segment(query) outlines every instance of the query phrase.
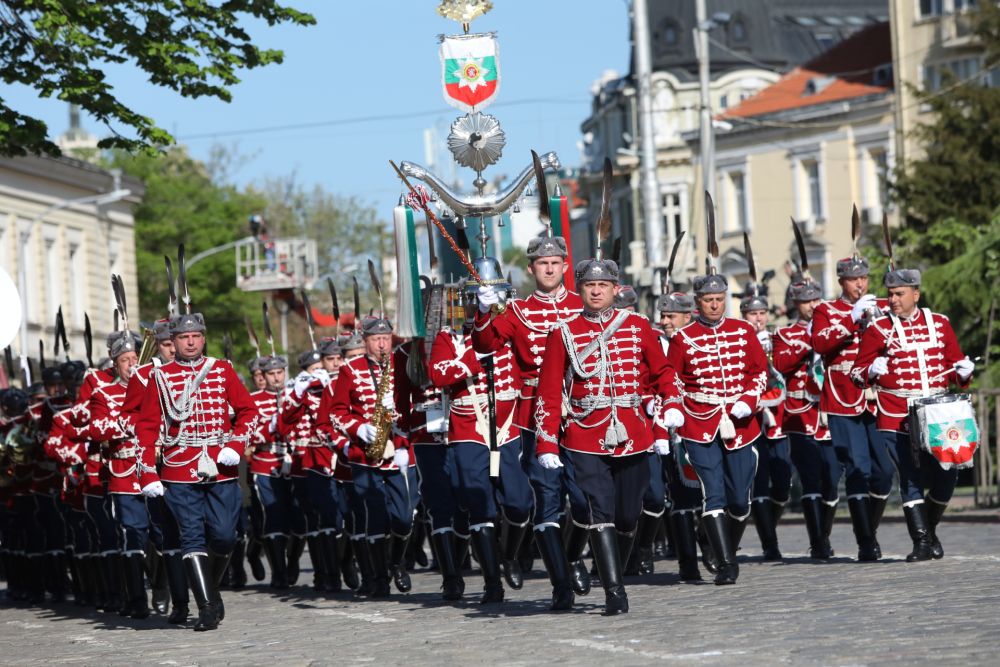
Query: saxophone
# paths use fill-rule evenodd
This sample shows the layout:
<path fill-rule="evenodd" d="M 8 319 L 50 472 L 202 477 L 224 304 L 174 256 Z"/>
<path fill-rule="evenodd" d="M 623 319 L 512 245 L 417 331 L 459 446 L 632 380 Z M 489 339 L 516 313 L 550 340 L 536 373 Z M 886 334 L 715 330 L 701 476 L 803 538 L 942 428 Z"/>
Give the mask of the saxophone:
<path fill-rule="evenodd" d="M 394 448 L 389 443 L 393 419 L 391 412 L 383 404 L 383 399 L 390 388 L 391 374 L 389 366 L 388 355 L 383 354 L 380 363 L 381 372 L 376 393 L 374 409 L 371 420 L 376 432 L 375 439 L 365 447 L 365 453 L 370 460 L 380 462 L 394 454 Z"/>

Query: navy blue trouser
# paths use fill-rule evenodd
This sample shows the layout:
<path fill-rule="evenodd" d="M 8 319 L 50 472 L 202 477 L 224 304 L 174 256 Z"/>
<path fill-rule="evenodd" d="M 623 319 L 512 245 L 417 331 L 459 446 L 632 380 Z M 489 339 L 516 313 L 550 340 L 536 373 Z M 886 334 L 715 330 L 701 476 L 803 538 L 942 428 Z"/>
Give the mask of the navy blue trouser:
<path fill-rule="evenodd" d="M 409 465 L 406 470 L 383 470 L 358 464 L 351 464 L 355 492 L 364 502 L 366 516 L 365 535 L 370 539 L 388 536 L 389 531 L 400 536 L 407 536 L 411 532 L 415 504 L 411 487 L 415 488 L 417 484 L 415 467 Z"/>
<path fill-rule="evenodd" d="M 351 534 L 354 538 L 361 538 L 366 536 L 367 512 L 364 501 L 360 496 L 353 481 L 344 485 L 345 494 L 350 508 L 348 527 Z"/>
<path fill-rule="evenodd" d="M 656 516 L 662 515 L 666 508 L 666 487 L 664 475 L 664 464 L 662 457 L 651 451 L 647 456 L 650 478 L 648 487 L 643 496 L 643 510 L 649 514 Z"/>
<path fill-rule="evenodd" d="M 257 535 L 262 538 L 288 534 L 290 527 L 290 520 L 294 507 L 290 479 L 259 474 L 254 474 L 253 478 L 252 493 L 252 510 L 257 529 Z"/>
<path fill-rule="evenodd" d="M 592 527 L 613 524 L 618 531 L 628 533 L 636 529 L 642 506 L 642 500 L 649 483 L 649 467 L 646 457 L 642 454 L 622 457 L 576 452 L 561 448 L 561 457 L 565 466 L 586 498 L 587 514 L 581 517 L 574 515 L 574 521 Z"/>
<path fill-rule="evenodd" d="M 459 509 L 452 482 L 454 452 L 452 447 L 438 443 L 415 443 L 410 446 L 418 471 L 420 496 L 425 509 L 430 519 L 432 532 L 454 527 L 454 518 Z"/>
<path fill-rule="evenodd" d="M 93 555 L 97 550 L 93 542 L 89 528 L 90 519 L 84 510 L 71 509 L 67 516 L 67 522 L 69 525 L 71 540 L 75 556 L 79 557 Z M 9 537 L 6 524 L 4 527 L 4 547 L 9 549 L 11 547 L 8 541 Z"/>
<path fill-rule="evenodd" d="M 571 475 L 567 474 L 565 467 L 552 470 L 543 468 L 538 461 L 536 454 L 536 432 L 526 429 L 521 429 L 522 454 L 521 461 L 529 480 L 534 496 L 534 516 L 532 522 L 536 530 L 545 525 L 558 526 L 565 507 L 565 500 L 568 495 L 572 515 L 582 524 L 589 512 L 585 495 Z"/>
<path fill-rule="evenodd" d="M 832 439 L 839 460 L 843 466 L 846 477 L 846 491 L 848 496 L 866 495 L 884 487 L 886 496 L 891 486 L 893 468 L 883 441 L 875 426 L 875 417 L 866 411 L 856 417 L 836 415 L 828 415 L 828 421 Z"/>
<path fill-rule="evenodd" d="M 688 457 L 700 480 L 704 495 L 703 513 L 725 510 L 734 518 L 742 520 L 750 514 L 749 502 L 753 483 L 755 477 L 758 457 L 753 445 L 744 446 L 738 449 L 729 450 L 724 447 L 722 439 L 718 436 L 711 443 L 700 443 L 689 440 L 683 440 Z"/>
<path fill-rule="evenodd" d="M 802 489 L 802 496 L 820 497 L 825 501 L 831 503 L 837 500 L 839 493 L 838 486 L 842 467 L 837 458 L 836 450 L 831 443 L 818 441 L 812 436 L 796 433 L 789 433 L 791 458 L 798 473 Z"/>
<path fill-rule="evenodd" d="M 911 441 L 908 434 L 891 431 L 880 431 L 886 443 L 887 450 L 898 470 L 900 483 L 900 492 L 903 503 L 923 500 L 925 487 L 929 499 L 941 504 L 947 504 L 952 497 L 957 480 L 958 471 L 954 466 L 948 470 L 943 469 L 935 458 L 925 451 L 918 451 L 919 467 L 911 449 Z"/>
<path fill-rule="evenodd" d="M 314 507 L 318 517 L 318 531 L 323 532 L 340 533 L 343 527 L 343 517 L 340 511 L 341 507 L 340 498 L 341 490 L 335 479 L 331 476 L 327 476 L 313 471 L 308 471 L 306 477 L 306 487 L 310 503 Z"/>
<path fill-rule="evenodd" d="M 160 497 L 146 499 L 146 505 L 150 520 L 150 537 L 157 549 L 162 553 L 180 553 L 181 545 L 180 532 L 176 521 L 162 496 Z"/>
<path fill-rule="evenodd" d="M 25 552 L 26 554 L 41 553 L 44 546 L 43 538 L 35 520 L 36 504 L 33 494 L 15 495 L 12 504 L 13 517 L 11 522 L 12 526 L 14 549 Z M 34 537 L 33 533 L 37 533 L 38 537 Z"/>
<path fill-rule="evenodd" d="M 792 477 L 792 464 L 788 437 L 783 437 L 776 439 L 760 438 L 754 444 L 759 458 L 753 488 L 753 499 L 760 499 L 768 498 L 775 502 L 782 505 L 789 500 Z"/>
<path fill-rule="evenodd" d="M 56 495 L 51 494 L 33 493 L 36 505 L 35 514 L 36 528 L 33 532 L 36 536 L 33 545 L 39 548 L 30 550 L 36 553 L 46 552 L 53 553 L 60 553 L 64 551 L 66 543 L 66 527 L 60 506 L 61 502 Z"/>
<path fill-rule="evenodd" d="M 317 533 L 319 524 L 318 514 L 309 499 L 306 476 L 292 477 L 290 481 L 293 508 L 290 514 L 290 529 L 293 534 L 301 537 Z"/>
<path fill-rule="evenodd" d="M 477 442 L 452 442 L 454 453 L 452 469 L 452 484 L 460 507 L 468 512 L 470 525 L 474 525 L 492 522 L 497 515 L 497 503 L 503 510 L 504 515 L 511 523 L 522 524 L 530 520 L 533 498 L 532 488 L 520 460 L 522 442 L 517 438 L 500 447 L 500 475 L 495 480 L 489 476 L 489 448 Z"/>
<path fill-rule="evenodd" d="M 242 507 L 242 494 L 236 479 L 222 482 L 204 484 L 164 483 L 166 503 L 177 522 L 181 539 L 181 551 L 183 555 L 212 552 L 221 555 L 229 554 L 233 550 L 237 537 L 237 525 Z"/>

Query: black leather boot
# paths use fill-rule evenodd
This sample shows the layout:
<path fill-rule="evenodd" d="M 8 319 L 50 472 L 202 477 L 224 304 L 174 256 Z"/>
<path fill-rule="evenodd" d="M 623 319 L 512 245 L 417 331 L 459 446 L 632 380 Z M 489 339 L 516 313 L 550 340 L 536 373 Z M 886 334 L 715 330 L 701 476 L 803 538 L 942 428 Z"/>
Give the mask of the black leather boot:
<path fill-rule="evenodd" d="M 629 609 L 628 600 L 623 581 L 622 555 L 619 550 L 623 534 L 610 527 L 590 529 L 590 543 L 594 558 L 605 593 L 605 615 L 615 615 L 619 613 L 628 613 Z M 628 540 L 629 544 L 634 534 L 629 534 Z"/>
<path fill-rule="evenodd" d="M 373 540 L 368 540 L 368 549 L 373 570 L 373 579 L 374 587 L 370 597 L 376 598 L 387 597 L 390 595 L 390 584 L 388 542 L 387 538 L 380 537 Z"/>
<path fill-rule="evenodd" d="M 712 552 L 717 557 L 718 569 L 713 582 L 717 585 L 726 585 L 735 584 L 739 573 L 735 555 L 735 550 L 732 540 L 734 529 L 730 524 L 744 522 L 733 522 L 725 512 L 708 515 L 702 515 L 701 521 Z"/>
<path fill-rule="evenodd" d="M 654 561 L 654 542 L 659 529 L 662 525 L 662 515 L 652 515 L 644 511 L 640 514 L 635 544 L 633 548 L 635 552 L 635 559 L 637 563 L 637 574 L 642 575 L 653 574 L 655 570 Z"/>
<path fill-rule="evenodd" d="M 455 559 L 454 533 L 449 530 L 430 535 L 435 555 L 442 578 L 442 596 L 445 601 L 457 601 L 463 597 L 465 584 Z"/>
<path fill-rule="evenodd" d="M 719 557 L 714 552 L 708 536 L 704 521 L 702 519 L 702 515 L 698 514 L 696 535 L 701 554 L 702 564 L 710 574 L 715 575 L 719 573 L 720 569 Z"/>
<path fill-rule="evenodd" d="M 394 584 L 397 590 L 402 593 L 408 593 L 412 588 L 412 583 L 406 567 L 405 558 L 407 552 L 409 536 L 402 536 L 392 533 L 390 540 L 390 552 L 389 556 L 390 567 Z"/>
<path fill-rule="evenodd" d="M 319 538 L 326 577 L 325 582 L 325 590 L 329 592 L 340 592 L 342 588 L 340 565 L 342 547 L 340 546 L 343 536 L 337 533 L 327 531 L 320 533 Z"/>
<path fill-rule="evenodd" d="M 309 559 L 313 570 L 313 590 L 319 592 L 325 590 L 326 584 L 326 576 L 325 563 L 323 558 L 321 541 L 318 533 L 307 537 Z"/>
<path fill-rule="evenodd" d="M 172 609 L 167 619 L 169 624 L 180 624 L 187 621 L 189 614 L 189 603 L 188 582 L 185 572 L 183 560 L 179 553 L 164 554 L 164 564 L 172 605 Z"/>
<path fill-rule="evenodd" d="M 150 544 L 146 559 L 151 593 L 151 605 L 156 614 L 165 615 L 169 612 L 170 598 L 167 575 L 163 556 Z"/>
<path fill-rule="evenodd" d="M 869 505 L 871 517 L 871 528 L 872 538 L 877 559 L 882 559 L 882 554 L 881 549 L 877 537 L 877 533 L 887 502 L 888 498 L 882 498 L 871 495 L 869 497 Z"/>
<path fill-rule="evenodd" d="M 698 566 L 696 527 L 694 510 L 671 512 L 668 519 L 677 555 L 680 579 L 684 581 L 701 581 L 702 579 Z"/>
<path fill-rule="evenodd" d="M 530 528 L 530 522 L 526 521 L 521 524 L 512 523 L 505 516 L 502 521 L 500 544 L 500 554 L 504 579 L 513 590 L 520 590 L 523 586 L 523 573 L 518 558 L 522 542 L 527 532 Z"/>
<path fill-rule="evenodd" d="M 228 586 L 231 590 L 238 591 L 244 589 L 247 583 L 247 574 L 245 568 L 244 561 L 246 553 L 246 543 L 245 539 L 238 539 L 235 545 L 234 550 L 229 561 L 229 566 L 227 574 Z"/>
<path fill-rule="evenodd" d="M 761 543 L 764 561 L 781 561 L 782 555 L 778 546 L 772 503 L 769 499 L 755 500 L 751 501 L 751 512 L 756 530 Z"/>
<path fill-rule="evenodd" d="M 406 561 L 424 568 L 428 567 L 429 563 L 424 547 L 427 534 L 427 523 L 418 516 L 414 522 L 410 538 L 407 544 L 407 556 Z"/>
<path fill-rule="evenodd" d="M 51 602 L 56 603 L 61 603 L 66 601 L 66 594 L 67 590 L 66 583 L 67 576 L 66 569 L 66 559 L 63 551 L 58 553 L 49 553 L 44 555 L 43 563 L 44 561 L 46 585 L 51 597 Z"/>
<path fill-rule="evenodd" d="M 284 590 L 289 588 L 289 584 L 287 576 L 287 538 L 283 535 L 275 535 L 263 539 L 263 545 L 269 561 L 271 573 L 270 587 L 277 590 Z"/>
<path fill-rule="evenodd" d="M 188 556 L 183 559 L 186 568 L 188 583 L 195 600 L 199 614 L 194 626 L 195 631 L 207 631 L 217 629 L 219 622 L 218 614 L 212 599 L 214 585 L 208 556 L 197 554 Z"/>
<path fill-rule="evenodd" d="M 839 498 L 831 504 L 825 500 L 821 500 L 820 507 L 821 510 L 825 552 L 828 558 L 834 557 L 835 553 L 831 545 L 830 538 L 839 501 Z"/>
<path fill-rule="evenodd" d="M 575 600 L 573 582 L 562 541 L 561 528 L 554 526 L 546 526 L 539 530 L 534 531 L 534 540 L 538 548 L 553 588 L 550 611 L 560 611 L 572 609 Z"/>
<path fill-rule="evenodd" d="M 873 562 L 879 559 L 876 551 L 874 535 L 871 525 L 871 514 L 869 496 L 847 498 L 855 536 L 859 548 L 857 560 L 861 562 Z"/>
<path fill-rule="evenodd" d="M 455 562 L 460 572 L 466 570 L 471 569 L 471 558 L 470 551 L 471 534 L 461 534 L 456 531 L 453 541 L 455 549 Z"/>
<path fill-rule="evenodd" d="M 144 554 L 129 554 L 124 560 L 127 598 L 124 607 L 131 618 L 140 620 L 146 618 L 151 614 L 145 589 Z"/>
<path fill-rule="evenodd" d="M 75 558 L 71 551 L 67 551 L 65 557 L 67 568 L 70 576 L 71 588 L 74 603 L 78 606 L 84 606 L 87 604 L 86 599 L 85 586 L 82 573 L 79 567 L 79 559 Z M 0 555 L 0 561 L 3 565 L 1 578 L 6 579 L 6 563 L 4 558 Z"/>
<path fill-rule="evenodd" d="M 802 497 L 801 502 L 805 526 L 808 534 L 810 547 L 809 554 L 811 558 L 823 560 L 827 559 L 825 548 L 825 537 L 823 529 L 822 500 L 817 497 Z"/>
<path fill-rule="evenodd" d="M 913 562 L 931 560 L 932 558 L 930 533 L 924 503 L 919 503 L 909 506 L 904 506 L 904 514 L 909 534 L 914 545 L 913 550 L 906 558 L 906 562 Z"/>
<path fill-rule="evenodd" d="M 231 558 L 231 554 L 219 554 L 209 551 L 209 560 L 214 588 L 212 589 L 210 599 L 215 608 L 219 622 L 223 621 L 225 617 L 225 608 L 221 594 L 220 583 L 229 565 Z"/>
<path fill-rule="evenodd" d="M 344 583 L 351 591 L 357 591 L 361 586 L 359 569 L 355 560 L 354 545 L 354 541 L 347 532 L 341 534 L 337 542 L 341 575 Z"/>
<path fill-rule="evenodd" d="M 286 567 L 287 579 L 289 586 L 294 586 L 297 582 L 300 571 L 300 560 L 305 548 L 305 536 L 293 535 L 289 536 L 288 543 L 286 561 Z"/>
<path fill-rule="evenodd" d="M 503 602 L 504 598 L 504 591 L 501 579 L 500 565 L 496 545 L 496 535 L 494 526 L 484 526 L 471 531 L 471 541 L 474 552 L 481 569 L 484 580 L 484 592 L 480 602 L 482 604 Z"/>
<path fill-rule="evenodd" d="M 262 559 L 263 547 L 260 539 L 252 538 L 248 538 L 246 550 L 246 558 L 250 568 L 251 576 L 258 582 L 265 580 L 266 572 Z"/>
<path fill-rule="evenodd" d="M 370 546 L 366 537 L 361 537 L 351 541 L 360 572 L 360 584 L 358 588 L 355 592 L 359 596 L 365 597 L 372 596 L 375 590 L 375 571 L 372 564 Z"/>
<path fill-rule="evenodd" d="M 618 546 L 618 551 L 623 567 L 623 576 L 624 574 L 624 565 L 628 563 L 633 554 L 636 535 L 636 529 L 626 533 L 616 530 L 616 538 Z"/>
<path fill-rule="evenodd" d="M 573 589 L 576 595 L 585 596 L 591 591 L 591 576 L 583 557 L 583 553 L 588 543 L 589 535 L 588 530 L 570 519 L 565 529 L 565 555 L 570 567 Z"/>
<path fill-rule="evenodd" d="M 925 504 L 927 518 L 927 522 L 931 540 L 931 554 L 933 559 L 940 559 L 944 556 L 943 548 L 936 534 L 937 527 L 947 507 L 947 503 L 942 504 L 928 498 Z"/>
<path fill-rule="evenodd" d="M 524 574 L 530 573 L 533 568 L 535 558 L 540 555 L 537 547 L 534 542 L 534 537 L 530 523 L 523 538 L 519 549 L 517 558 L 523 578 Z"/>
<path fill-rule="evenodd" d="M 102 577 L 106 592 L 106 603 L 103 611 L 114 613 L 120 612 L 123 605 L 123 595 L 122 576 L 123 566 L 121 554 L 114 553 L 100 557 L 101 563 Z"/>

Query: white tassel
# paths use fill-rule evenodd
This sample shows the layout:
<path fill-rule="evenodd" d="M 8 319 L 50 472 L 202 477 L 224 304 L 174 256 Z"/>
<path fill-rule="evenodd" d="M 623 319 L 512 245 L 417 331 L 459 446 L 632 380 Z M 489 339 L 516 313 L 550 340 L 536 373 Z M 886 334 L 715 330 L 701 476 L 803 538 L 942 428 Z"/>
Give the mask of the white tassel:
<path fill-rule="evenodd" d="M 723 440 L 733 440 L 736 436 L 735 426 L 727 413 L 723 412 L 720 420 L 719 429 L 719 434 Z"/>
<path fill-rule="evenodd" d="M 864 393 L 864 397 L 866 401 L 872 401 L 876 400 L 876 390 L 872 387 L 866 387 Z"/>
<path fill-rule="evenodd" d="M 211 481 L 218 477 L 219 472 L 216 463 L 208 454 L 204 449 L 198 459 L 198 464 L 197 473 L 199 478 L 204 481 Z"/>
<path fill-rule="evenodd" d="M 823 411 L 819 411 L 818 425 L 825 428 L 828 427 L 828 420 L 827 413 Z"/>

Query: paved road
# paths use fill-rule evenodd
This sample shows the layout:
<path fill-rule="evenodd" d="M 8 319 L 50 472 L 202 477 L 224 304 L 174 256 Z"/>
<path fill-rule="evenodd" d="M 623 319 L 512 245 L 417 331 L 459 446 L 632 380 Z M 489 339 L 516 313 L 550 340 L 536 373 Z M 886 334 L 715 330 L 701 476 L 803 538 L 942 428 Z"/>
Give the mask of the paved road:
<path fill-rule="evenodd" d="M 413 592 L 383 601 L 352 601 L 348 596 L 314 597 L 302 586 L 289 596 L 276 596 L 263 586 L 226 594 L 227 617 L 220 630 L 206 634 L 168 626 L 161 618 L 127 622 L 106 614 L 81 614 L 72 604 L 48 609 L 0 608 L 0 662 L 13 665 L 118 665 L 131 664 L 177 665 L 258 664 L 314 665 L 367 663 L 379 665 L 504 664 L 725 665 L 958 665 L 997 664 L 1000 632 L 1000 525 L 947 522 L 939 530 L 947 555 L 943 561 L 907 565 L 902 557 L 910 550 L 903 524 L 888 524 L 879 533 L 886 560 L 873 564 L 852 563 L 853 541 L 848 525 L 836 525 L 833 543 L 840 557 L 825 565 L 803 559 L 807 543 L 802 525 L 781 525 L 779 533 L 787 560 L 779 564 L 761 563 L 752 526 L 745 537 L 739 584 L 731 587 L 679 583 L 669 562 L 657 561 L 658 574 L 628 581 L 632 613 L 611 618 L 600 615 L 604 596 L 599 590 L 582 599 L 574 612 L 557 615 L 546 613 L 547 581 L 538 572 L 501 607 L 482 608 L 477 602 L 479 582 L 470 574 L 467 600 L 455 606 L 439 602 L 437 574 L 416 572 Z"/>

